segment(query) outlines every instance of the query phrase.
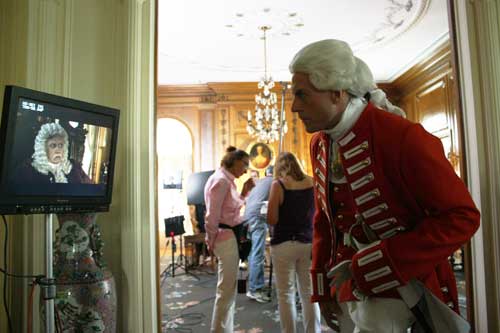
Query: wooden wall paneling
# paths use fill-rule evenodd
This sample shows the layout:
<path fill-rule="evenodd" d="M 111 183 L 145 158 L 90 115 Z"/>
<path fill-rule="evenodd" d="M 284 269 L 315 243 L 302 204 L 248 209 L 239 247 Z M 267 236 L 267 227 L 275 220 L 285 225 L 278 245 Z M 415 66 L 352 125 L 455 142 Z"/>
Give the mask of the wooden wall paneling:
<path fill-rule="evenodd" d="M 393 97 L 394 101 L 406 111 L 408 119 L 420 123 L 431 133 L 441 139 L 447 157 L 457 174 L 462 177 L 465 175 L 464 170 L 465 161 L 462 152 L 463 151 L 461 117 L 456 94 L 457 88 L 455 84 L 452 62 L 452 57 L 450 44 L 446 43 L 427 59 L 413 67 L 392 83 L 389 90 Z M 467 316 L 469 320 L 473 320 L 471 314 L 473 294 L 472 285 L 469 278 L 465 283 L 465 294 L 467 298 Z M 468 246 L 465 246 L 465 253 L 461 253 L 462 249 L 458 250 L 453 257 L 460 257 L 463 261 L 461 265 L 465 265 L 465 274 L 472 267 Z M 462 288 L 465 281 L 461 280 Z"/>
<path fill-rule="evenodd" d="M 298 138 L 299 142 L 298 143 L 298 147 L 300 154 L 301 158 L 301 162 L 303 166 L 304 170 L 308 175 L 313 176 L 312 170 L 312 166 L 310 156 L 310 142 L 313 135 L 306 132 L 305 127 L 300 119 L 297 116 L 297 122 L 296 120 L 298 130 L 296 131 L 299 133 Z"/>
<path fill-rule="evenodd" d="M 228 106 L 219 106 L 217 114 L 218 118 L 215 124 L 215 128 L 218 135 L 218 140 L 219 144 L 217 145 L 216 156 L 217 165 L 214 166 L 214 168 L 218 167 L 221 159 L 225 152 L 225 149 L 230 145 L 229 134 L 229 123 L 228 119 L 229 117 Z"/>
<path fill-rule="evenodd" d="M 379 83 L 378 82 L 377 87 L 383 90 L 390 101 L 394 104 L 399 105 L 400 103 L 401 97 L 399 89 L 397 85 L 390 83 Z"/>
<path fill-rule="evenodd" d="M 441 76 L 427 85 L 423 85 L 419 91 L 415 94 L 415 120 L 423 125 L 426 130 L 440 138 L 442 142 L 447 157 L 458 175 L 461 176 L 461 164 L 458 156 L 460 156 L 460 147 L 458 146 L 457 119 L 457 109 L 454 104 L 448 71 Z"/>
<path fill-rule="evenodd" d="M 200 125 L 200 170 L 201 171 L 211 170 L 215 164 L 214 143 L 214 138 L 215 134 L 214 129 L 214 120 L 215 110 L 201 110 L 198 112 Z"/>
<path fill-rule="evenodd" d="M 435 82 L 428 86 L 424 86 L 421 90 L 417 92 L 415 97 L 416 103 L 416 115 L 417 119 L 424 127 L 428 131 L 432 133 L 444 129 L 449 128 L 447 115 L 449 107 L 448 106 L 448 99 L 446 95 L 446 84 L 444 79 L 438 80 L 440 81 Z"/>
<path fill-rule="evenodd" d="M 220 162 L 221 158 L 221 152 L 223 151 L 223 147 L 221 131 L 221 117 L 222 113 L 219 106 L 215 109 L 214 116 L 213 130 L 214 134 L 213 149 L 214 162 L 213 169 L 217 168 Z"/>
<path fill-rule="evenodd" d="M 446 78 L 448 95 L 448 105 L 450 106 L 449 119 L 450 126 L 452 133 L 452 145 L 453 149 L 448 157 L 452 165 L 456 166 L 455 170 L 466 183 L 467 183 L 465 168 L 465 157 L 463 145 L 463 137 L 462 116 L 460 111 L 459 100 L 456 92 L 458 91 L 455 78 L 453 71 L 448 73 Z"/>
<path fill-rule="evenodd" d="M 456 99 L 454 95 L 454 83 L 452 69 L 451 47 L 449 42 L 443 45 L 431 56 L 413 67 L 387 87 L 398 104 L 405 110 L 408 119 L 421 123 L 430 132 L 441 138 L 447 155 L 457 174 L 462 175 L 464 162 L 461 157 L 460 127 L 459 129 L 460 117 Z"/>
<path fill-rule="evenodd" d="M 237 104 L 232 104 L 230 107 L 230 121 L 232 125 L 234 131 L 246 131 L 247 121 L 247 113 L 249 109 L 253 114 L 256 105 L 248 103 L 241 103 Z"/>
<path fill-rule="evenodd" d="M 158 90 L 158 117 L 173 116 L 184 118 L 190 118 L 193 111 L 197 116 L 197 125 L 186 120 L 194 135 L 194 139 L 199 147 L 199 154 L 195 154 L 196 164 L 204 170 L 212 164 L 212 168 L 217 168 L 227 145 L 233 145 L 242 149 L 248 149 L 251 144 L 258 141 L 254 138 L 250 137 L 246 131 L 248 109 L 254 112 L 255 108 L 255 95 L 258 91 L 256 82 L 221 83 L 217 82 L 197 85 L 160 86 Z M 288 90 L 285 99 L 285 116 L 288 126 L 288 133 L 284 136 L 283 149 L 295 153 L 300 160 L 306 162 L 305 170 L 310 170 L 309 151 L 309 138 L 301 122 L 291 112 L 292 95 Z M 274 90 L 278 98 L 278 107 L 281 108 L 281 91 L 279 85 Z M 269 145 L 274 152 L 278 153 L 278 141 Z M 211 156 L 207 155 L 207 150 L 211 151 Z"/>
<path fill-rule="evenodd" d="M 415 94 L 409 94 L 411 95 L 407 96 L 401 100 L 398 104 L 404 111 L 406 114 L 407 119 L 412 120 L 418 119 L 417 118 L 415 111 L 415 103 L 416 101 Z"/>
<path fill-rule="evenodd" d="M 417 64 L 411 68 L 390 84 L 379 84 L 386 92 L 388 96 L 395 98 L 394 102 L 398 102 L 400 99 L 417 90 L 422 86 L 428 84 L 429 82 L 450 72 L 452 68 L 451 59 L 451 50 L 449 42 L 444 44 L 436 50 L 436 52 L 428 58 Z"/>

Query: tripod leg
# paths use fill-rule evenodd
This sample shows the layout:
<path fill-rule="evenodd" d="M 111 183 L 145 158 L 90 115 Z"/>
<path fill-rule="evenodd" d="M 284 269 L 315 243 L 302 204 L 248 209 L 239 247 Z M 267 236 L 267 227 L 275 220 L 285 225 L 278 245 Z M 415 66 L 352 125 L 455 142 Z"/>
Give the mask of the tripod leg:
<path fill-rule="evenodd" d="M 272 284 L 272 279 L 273 267 L 272 258 L 270 261 L 270 270 L 268 286 L 268 297 L 271 298 Z"/>
<path fill-rule="evenodd" d="M 183 237 L 184 236 L 180 235 L 180 251 L 181 261 L 181 265 L 184 269 L 187 274 L 188 272 L 188 271 L 186 263 L 186 258 L 183 254 Z"/>
<path fill-rule="evenodd" d="M 175 252 L 176 250 L 175 239 L 173 235 L 171 236 L 172 238 L 171 244 L 172 252 L 171 254 L 172 258 L 172 264 L 171 262 L 172 268 L 172 277 L 175 277 Z"/>

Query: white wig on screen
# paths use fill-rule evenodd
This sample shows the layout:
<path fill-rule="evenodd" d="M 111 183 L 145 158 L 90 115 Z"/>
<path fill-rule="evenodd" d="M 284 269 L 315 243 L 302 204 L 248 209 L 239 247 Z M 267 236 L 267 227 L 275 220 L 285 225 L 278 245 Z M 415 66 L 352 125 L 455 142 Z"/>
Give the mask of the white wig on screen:
<path fill-rule="evenodd" d="M 59 123 L 47 123 L 42 125 L 35 139 L 34 148 L 34 153 L 32 156 L 32 166 L 39 172 L 46 175 L 50 172 L 55 175 L 55 181 L 58 183 L 67 183 L 66 175 L 71 171 L 72 167 L 71 163 L 68 159 L 68 135 L 65 129 Z M 63 158 L 60 164 L 55 165 L 49 162 L 47 156 L 46 143 L 48 139 L 53 137 L 61 137 L 64 139 Z"/>
<path fill-rule="evenodd" d="M 316 88 L 320 90 L 331 90 L 335 91 L 344 90 L 353 96 L 358 97 L 370 97 L 370 101 L 376 106 L 390 112 L 405 117 L 404 111 L 390 103 L 382 90 L 377 88 L 373 75 L 366 63 L 354 55 L 349 45 L 344 41 L 332 39 L 328 39 L 309 44 L 300 50 L 294 57 L 289 66 L 290 73 L 301 73 L 308 74 L 311 84 Z"/>

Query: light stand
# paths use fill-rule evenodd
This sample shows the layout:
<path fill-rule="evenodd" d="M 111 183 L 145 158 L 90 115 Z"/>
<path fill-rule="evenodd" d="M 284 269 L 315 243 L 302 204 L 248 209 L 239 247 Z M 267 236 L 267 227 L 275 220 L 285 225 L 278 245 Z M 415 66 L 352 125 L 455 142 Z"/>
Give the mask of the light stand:
<path fill-rule="evenodd" d="M 186 263 L 186 258 L 183 252 L 183 240 L 182 235 L 186 232 L 183 225 L 184 217 L 183 215 L 164 219 L 165 227 L 165 236 L 170 237 L 171 241 L 171 251 L 172 261 L 163 271 L 160 276 L 162 279 L 161 284 L 162 286 L 165 280 L 168 276 L 175 277 L 175 270 L 179 268 L 183 269 L 185 274 L 191 275 L 199 281 L 199 277 L 192 273 L 188 271 Z M 175 254 L 177 247 L 175 241 L 175 236 L 179 236 L 180 246 L 180 254 L 177 258 L 175 261 Z"/>
<path fill-rule="evenodd" d="M 170 232 L 171 242 L 171 256 L 172 256 L 171 260 L 171 264 L 165 269 L 165 273 L 168 273 L 168 269 L 170 266 L 172 271 L 171 276 L 174 277 L 175 277 L 175 268 L 176 268 L 174 264 L 175 262 L 175 255 L 176 249 L 175 236 L 174 232 Z M 182 244 L 181 246 L 181 252 L 182 250 Z"/>
<path fill-rule="evenodd" d="M 172 260 L 171 264 L 169 264 L 162 274 L 163 275 L 175 277 L 175 270 L 176 268 L 180 268 L 184 269 L 185 273 L 188 273 L 187 268 L 185 255 L 183 253 L 183 242 L 182 235 L 179 235 L 180 247 L 180 254 L 177 258 L 177 260 L 175 260 L 175 253 L 177 250 L 177 246 L 175 240 L 175 236 L 176 236 L 174 232 L 170 232 L 171 242 L 171 252 Z M 171 273 L 168 272 L 171 270 Z"/>
<path fill-rule="evenodd" d="M 45 246 L 45 256 L 46 272 L 45 277 L 42 281 L 41 286 L 43 294 L 45 314 L 45 333 L 55 333 L 54 308 L 54 300 L 56 293 L 55 281 L 53 275 L 53 214 L 45 214 L 45 239 L 46 237 Z"/>

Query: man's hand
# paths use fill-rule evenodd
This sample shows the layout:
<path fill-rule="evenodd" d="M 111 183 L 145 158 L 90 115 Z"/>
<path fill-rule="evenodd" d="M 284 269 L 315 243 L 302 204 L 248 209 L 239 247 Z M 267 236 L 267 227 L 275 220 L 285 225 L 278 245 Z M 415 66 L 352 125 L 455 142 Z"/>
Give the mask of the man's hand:
<path fill-rule="evenodd" d="M 249 192 L 255 187 L 255 183 L 253 179 L 254 178 L 249 178 L 244 184 L 242 189 L 241 196 L 244 197 L 248 196 Z"/>
<path fill-rule="evenodd" d="M 323 317 L 328 326 L 336 332 L 340 332 L 339 324 L 337 320 L 337 315 L 343 314 L 342 313 L 342 311 L 336 300 L 332 300 L 330 301 L 320 301 L 319 304 L 320 310 Z"/>
<path fill-rule="evenodd" d="M 338 290 L 343 283 L 353 278 L 351 265 L 352 261 L 350 260 L 345 260 L 336 265 L 327 273 L 327 277 L 333 280 L 329 283 L 330 287 L 335 286 Z M 353 281 L 352 289 L 353 288 L 352 292 L 355 297 L 360 301 L 366 300 L 367 296 L 362 292 L 357 287 Z"/>
<path fill-rule="evenodd" d="M 351 260 L 344 260 L 336 265 L 327 273 L 327 277 L 332 279 L 330 286 L 334 286 L 339 289 L 341 285 L 352 278 L 351 265 Z"/>

